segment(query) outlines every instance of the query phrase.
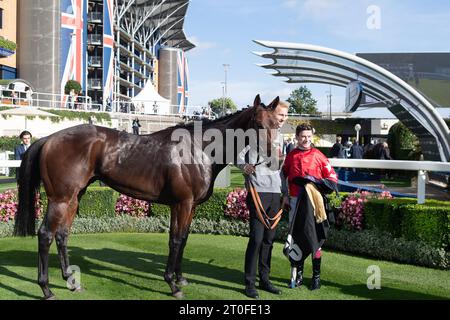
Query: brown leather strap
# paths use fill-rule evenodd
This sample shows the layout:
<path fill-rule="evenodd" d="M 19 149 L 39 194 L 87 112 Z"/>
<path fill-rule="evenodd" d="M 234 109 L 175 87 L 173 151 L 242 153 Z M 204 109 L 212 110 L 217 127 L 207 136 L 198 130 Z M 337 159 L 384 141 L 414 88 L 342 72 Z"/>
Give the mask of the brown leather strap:
<path fill-rule="evenodd" d="M 248 181 L 248 189 L 250 192 L 254 203 L 256 208 L 257 216 L 263 225 L 268 229 L 273 230 L 281 219 L 281 215 L 284 209 L 280 209 L 278 213 L 272 218 L 268 215 L 265 211 L 258 193 L 253 185 L 251 181 Z M 271 225 L 271 221 L 273 222 Z"/>

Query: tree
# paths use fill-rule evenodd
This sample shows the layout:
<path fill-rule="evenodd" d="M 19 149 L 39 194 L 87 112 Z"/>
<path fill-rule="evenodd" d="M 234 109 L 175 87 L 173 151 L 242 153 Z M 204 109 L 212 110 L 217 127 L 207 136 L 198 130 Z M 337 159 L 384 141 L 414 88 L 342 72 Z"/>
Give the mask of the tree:
<path fill-rule="evenodd" d="M 78 81 L 74 80 L 68 80 L 65 85 L 64 90 L 65 94 L 69 94 L 72 89 L 73 89 L 76 94 L 79 94 L 81 91 L 81 85 Z"/>
<path fill-rule="evenodd" d="M 391 127 L 389 131 L 387 140 L 389 147 L 391 155 L 393 159 L 400 160 L 418 160 L 418 155 L 420 152 L 420 144 L 418 139 L 403 123 L 399 121 Z"/>
<path fill-rule="evenodd" d="M 237 107 L 235 103 L 233 102 L 231 98 L 217 98 L 219 99 L 214 99 L 208 102 L 209 105 L 214 113 L 221 115 L 224 113 L 233 112 L 237 111 Z"/>
<path fill-rule="evenodd" d="M 290 104 L 289 111 L 290 113 L 305 114 L 319 114 L 319 111 L 317 109 L 317 100 L 313 99 L 311 91 L 305 86 L 301 86 L 301 87 L 293 91 L 290 96 L 287 100 Z"/>

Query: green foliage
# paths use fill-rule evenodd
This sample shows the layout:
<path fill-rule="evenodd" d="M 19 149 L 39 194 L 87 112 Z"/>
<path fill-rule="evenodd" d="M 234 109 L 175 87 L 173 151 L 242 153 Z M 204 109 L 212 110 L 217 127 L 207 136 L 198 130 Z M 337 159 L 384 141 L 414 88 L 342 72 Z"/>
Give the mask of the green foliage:
<path fill-rule="evenodd" d="M 64 110 L 46 110 L 44 111 L 60 116 L 58 117 L 50 117 L 50 120 L 55 123 L 58 123 L 64 120 L 80 120 L 85 122 L 89 122 L 90 117 L 95 118 L 97 122 L 105 122 L 111 124 L 111 117 L 109 113 L 101 112 L 84 112 Z"/>
<path fill-rule="evenodd" d="M 450 212 L 447 201 L 427 200 L 425 204 L 419 206 L 416 202 L 416 199 L 398 198 L 399 199 L 381 200 L 370 200 L 365 205 L 365 224 L 366 228 L 371 230 L 375 229 L 380 231 L 387 232 L 396 238 L 404 238 L 410 240 L 421 240 L 431 245 L 448 250 L 449 246 L 449 218 Z"/>
<path fill-rule="evenodd" d="M 112 189 L 103 187 L 89 187 L 87 191 L 81 199 L 79 204 L 79 208 L 78 217 L 93 217 L 97 218 L 104 217 L 115 217 L 115 206 L 116 200 L 119 196 L 117 192 Z M 41 198 L 46 209 L 48 201 L 45 191 L 41 191 Z"/>
<path fill-rule="evenodd" d="M 237 111 L 237 107 L 235 103 L 233 102 L 231 98 L 225 98 L 221 97 L 223 98 L 214 99 L 208 102 L 213 112 L 219 115 L 221 115 L 228 112 L 233 112 Z"/>
<path fill-rule="evenodd" d="M 12 107 L 0 106 L 0 111 L 9 110 L 10 109 L 14 109 L 14 107 Z M 2 114 L 3 117 L 6 115 Z"/>
<path fill-rule="evenodd" d="M 73 89 L 76 94 L 78 94 L 80 93 L 82 89 L 81 85 L 78 81 L 74 80 L 68 80 L 65 85 L 64 90 L 65 94 L 70 94 L 70 91 Z"/>
<path fill-rule="evenodd" d="M 15 148 L 15 146 L 19 145 L 21 142 L 18 136 L 14 137 L 3 136 L 1 137 L 0 138 L 0 151 L 9 151 L 13 152 Z"/>
<path fill-rule="evenodd" d="M 309 114 L 314 115 L 319 114 L 317 107 L 317 100 L 313 99 L 311 91 L 305 86 L 301 86 L 300 88 L 296 89 L 292 92 L 287 100 L 290 105 L 289 109 L 289 113 L 304 114 Z"/>
<path fill-rule="evenodd" d="M 433 207 L 414 204 L 401 206 L 398 210 L 402 217 L 401 230 L 402 237 L 408 240 L 420 240 L 429 244 L 435 247 L 442 247 L 448 252 L 450 248 L 449 237 L 449 223 L 450 209 L 447 207 Z"/>
<path fill-rule="evenodd" d="M 202 218 L 217 221 L 224 219 L 224 207 L 226 203 L 227 194 L 233 190 L 230 188 L 215 188 L 213 193 L 209 199 L 209 200 L 199 205 L 196 211 L 196 218 Z"/>
<path fill-rule="evenodd" d="M 6 39 L 5 39 L 2 37 L 0 37 L 0 48 L 5 48 L 7 50 L 15 52 L 17 47 L 16 43 L 10 40 Z"/>
<path fill-rule="evenodd" d="M 420 241 L 412 241 L 401 238 L 395 238 L 387 232 L 382 232 L 378 230 L 365 230 L 357 232 L 338 230 L 331 229 L 329 233 L 328 238 L 323 247 L 368 256 L 380 259 L 431 267 L 437 268 L 448 269 L 450 261 L 449 253 L 443 249 L 434 247 L 427 243 Z"/>
<path fill-rule="evenodd" d="M 366 120 L 364 120 L 353 118 L 347 118 L 343 119 L 341 118 L 333 120 L 325 119 L 308 119 L 306 122 L 305 119 L 299 119 L 291 118 L 286 121 L 295 127 L 301 123 L 307 122 L 313 126 L 317 135 L 326 134 L 344 134 L 357 135 L 353 127 L 357 124 L 363 125 Z"/>
<path fill-rule="evenodd" d="M 197 207 L 194 219 L 207 219 L 213 221 L 220 221 L 225 219 L 224 214 L 224 207 L 226 202 L 226 198 L 228 194 L 233 189 L 229 188 L 215 188 L 213 193 L 209 199 L 209 200 L 201 204 Z M 170 217 L 170 208 L 165 205 L 154 203 L 152 203 L 150 216 L 155 216 Z"/>
<path fill-rule="evenodd" d="M 417 138 L 404 124 L 399 121 L 390 128 L 387 141 L 391 152 L 392 157 L 397 160 L 411 160 L 412 155 L 416 152 L 419 146 L 419 142 Z"/>

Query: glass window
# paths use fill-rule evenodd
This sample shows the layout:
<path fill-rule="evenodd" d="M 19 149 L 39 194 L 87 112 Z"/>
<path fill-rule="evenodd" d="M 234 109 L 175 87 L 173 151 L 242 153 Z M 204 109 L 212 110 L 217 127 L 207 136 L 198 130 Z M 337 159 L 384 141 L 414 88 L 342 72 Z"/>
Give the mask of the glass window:
<path fill-rule="evenodd" d="M 0 65 L 0 79 L 16 79 L 17 75 L 16 69 L 15 68 L 7 67 L 9 66 Z"/>

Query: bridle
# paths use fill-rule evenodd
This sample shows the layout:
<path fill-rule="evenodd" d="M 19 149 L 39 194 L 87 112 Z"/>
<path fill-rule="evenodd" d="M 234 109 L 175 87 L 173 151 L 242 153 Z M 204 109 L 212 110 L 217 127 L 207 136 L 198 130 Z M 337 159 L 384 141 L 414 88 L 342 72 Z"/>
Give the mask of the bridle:
<path fill-rule="evenodd" d="M 270 217 L 266 212 L 256 189 L 250 179 L 246 179 L 246 185 L 252 197 L 256 209 L 257 217 L 266 228 L 272 230 L 274 229 L 281 219 L 281 216 L 283 212 L 283 208 L 280 209 L 274 217 Z M 256 112 L 254 112 L 251 120 L 253 124 L 253 129 L 257 131 L 263 127 L 256 122 Z M 254 164 L 255 167 L 268 162 L 267 160 L 263 160 L 258 162 L 259 156 L 259 152 L 257 154 L 257 163 Z M 257 139 L 257 150 L 259 151 L 259 136 Z M 260 106 L 266 109 L 266 107 L 262 102 Z"/>

